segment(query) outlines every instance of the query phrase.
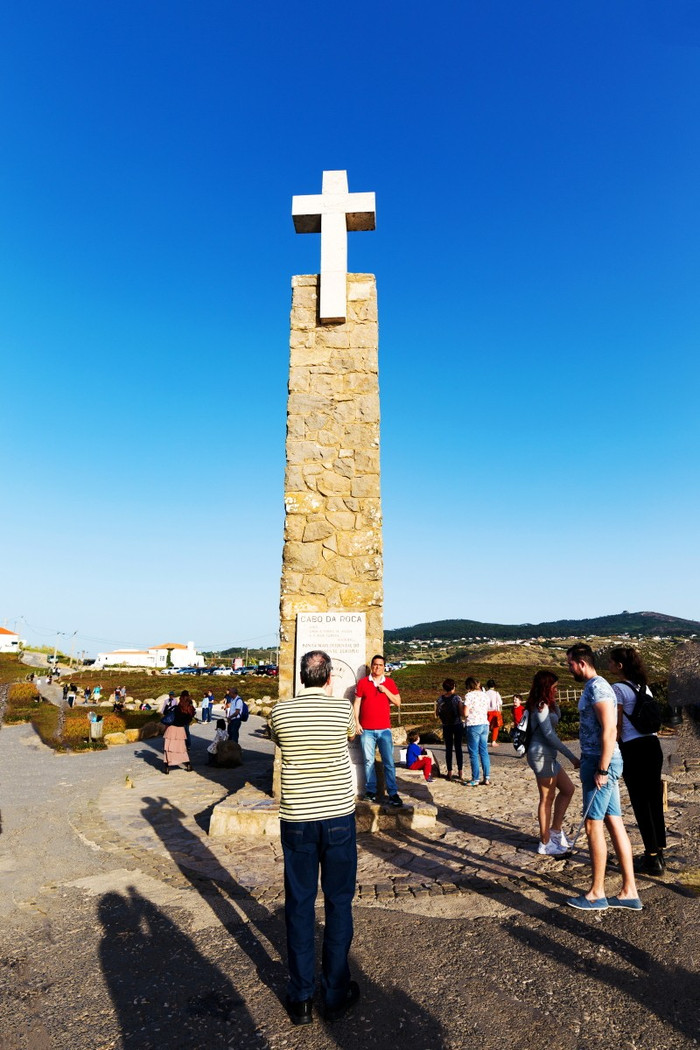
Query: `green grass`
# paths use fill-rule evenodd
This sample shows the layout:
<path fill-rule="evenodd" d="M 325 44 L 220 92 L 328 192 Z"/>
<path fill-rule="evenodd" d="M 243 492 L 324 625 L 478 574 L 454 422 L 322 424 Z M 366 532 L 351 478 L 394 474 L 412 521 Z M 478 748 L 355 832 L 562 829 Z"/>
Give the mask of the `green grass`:
<path fill-rule="evenodd" d="M 62 731 L 58 734 L 62 711 L 55 705 L 45 701 L 39 702 L 39 692 L 33 683 L 16 680 L 25 677 L 25 666 L 13 655 L 0 654 L 0 684 L 10 683 L 4 717 L 4 725 L 31 723 L 44 743 L 57 751 L 99 749 L 107 747 L 103 742 L 90 743 L 88 713 L 93 709 L 91 705 L 64 709 Z M 103 733 L 123 731 L 132 728 L 139 728 L 158 714 L 153 712 L 127 711 L 120 715 L 112 713 L 109 709 L 103 709 L 102 716 L 104 720 Z"/>
<path fill-rule="evenodd" d="M 0 654 L 0 684 L 7 684 L 13 682 L 26 680 L 27 676 L 33 670 L 20 662 L 19 657 L 15 654 Z"/>
<path fill-rule="evenodd" d="M 106 745 L 103 740 L 92 742 L 89 737 L 89 723 L 88 713 L 94 709 L 90 707 L 66 708 L 62 735 L 56 743 L 59 749 L 68 749 L 73 751 L 106 749 Z M 103 716 L 103 734 L 122 732 L 126 729 L 140 728 L 147 722 L 159 717 L 157 712 L 126 711 L 119 715 L 105 709 Z"/>
<path fill-rule="evenodd" d="M 125 686 L 129 696 L 139 703 L 147 699 L 154 699 L 172 690 L 178 695 L 186 688 L 197 704 L 210 688 L 217 702 L 222 700 L 227 689 L 235 685 L 244 699 L 270 696 L 274 701 L 278 694 L 278 683 L 276 678 L 253 676 L 225 676 L 170 675 L 150 674 L 145 671 L 96 671 L 88 669 L 79 673 L 65 672 L 61 677 L 62 682 L 73 682 L 82 689 L 86 686 L 93 688 L 97 685 L 102 685 L 102 699 L 106 701 L 117 686 Z"/>

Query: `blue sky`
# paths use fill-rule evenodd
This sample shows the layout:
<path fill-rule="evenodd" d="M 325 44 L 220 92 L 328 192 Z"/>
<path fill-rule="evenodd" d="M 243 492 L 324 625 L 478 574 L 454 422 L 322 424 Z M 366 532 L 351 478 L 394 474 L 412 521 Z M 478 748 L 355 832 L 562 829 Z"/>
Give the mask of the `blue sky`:
<path fill-rule="evenodd" d="M 4 367 L 0 619 L 37 643 L 65 630 L 86 650 L 191 639 L 204 648 L 273 642 L 278 623 L 290 277 L 318 270 L 319 238 L 294 235 L 290 197 L 320 191 L 322 170 L 347 168 L 351 191 L 377 192 L 377 230 L 349 236 L 349 269 L 377 274 L 379 300 L 386 627 L 451 616 L 515 623 L 649 608 L 700 620 L 697 469 L 700 306 L 700 11 L 697 2 L 476 2 L 235 5 L 217 0 L 98 3 L 28 0 L 0 14 L 0 343 Z"/>

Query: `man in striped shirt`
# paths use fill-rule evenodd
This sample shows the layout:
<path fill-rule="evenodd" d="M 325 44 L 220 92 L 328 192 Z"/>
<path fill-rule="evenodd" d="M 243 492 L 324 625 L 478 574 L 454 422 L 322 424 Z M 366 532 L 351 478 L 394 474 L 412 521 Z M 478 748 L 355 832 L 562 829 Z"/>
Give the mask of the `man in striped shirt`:
<path fill-rule="evenodd" d="M 330 696 L 331 658 L 320 650 L 303 654 L 300 673 L 303 688 L 296 697 L 278 702 L 271 715 L 271 732 L 282 753 L 280 820 L 284 860 L 285 906 L 289 975 L 286 1007 L 293 1024 L 309 1024 L 312 1020 L 312 1001 L 315 987 L 314 912 L 320 864 L 325 906 L 325 921 L 321 982 L 325 1020 L 337 1020 L 360 998 L 359 986 L 350 979 L 348 956 L 353 934 L 352 904 L 355 888 L 357 861 L 353 781 L 347 742 L 357 731 L 351 702 Z"/>

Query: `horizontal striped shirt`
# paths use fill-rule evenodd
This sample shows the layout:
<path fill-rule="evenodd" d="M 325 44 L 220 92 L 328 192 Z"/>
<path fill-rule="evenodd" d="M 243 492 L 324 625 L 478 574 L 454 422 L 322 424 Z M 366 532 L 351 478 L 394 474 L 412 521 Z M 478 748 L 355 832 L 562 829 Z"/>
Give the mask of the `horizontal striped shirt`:
<path fill-rule="evenodd" d="M 353 813 L 355 808 L 352 772 L 347 741 L 356 731 L 353 709 L 349 700 L 331 697 L 321 689 L 303 689 L 296 697 L 278 702 L 271 715 L 272 739 L 281 747 L 282 761 L 280 818 L 289 821 L 305 821 L 324 820 Z"/>

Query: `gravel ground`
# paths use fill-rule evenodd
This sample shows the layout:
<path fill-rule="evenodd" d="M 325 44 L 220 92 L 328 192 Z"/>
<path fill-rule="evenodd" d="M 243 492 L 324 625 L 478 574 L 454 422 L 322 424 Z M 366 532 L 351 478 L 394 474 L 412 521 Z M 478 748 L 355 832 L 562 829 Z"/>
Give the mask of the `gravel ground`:
<path fill-rule="evenodd" d="M 246 893 L 231 894 L 226 883 L 188 870 L 172 842 L 167 855 L 146 873 L 138 855 L 116 834 L 101 848 L 81 829 L 103 788 L 139 774 L 141 759 L 133 747 L 80 756 L 53 756 L 28 727 L 11 727 L 0 732 L 0 801 L 4 826 L 0 841 L 0 1044 L 3 1050 L 148 1050 L 166 1045 L 185 1050 L 226 1047 L 313 1048 L 379 1046 L 388 1048 L 502 1050 L 540 1046 L 564 1050 L 676 1050 L 697 1046 L 700 907 L 681 876 L 698 865 L 697 739 L 687 737 L 688 764 L 675 763 L 682 794 L 673 877 L 644 885 L 645 910 L 639 916 L 616 912 L 588 915 L 562 909 L 561 894 L 574 888 L 567 870 L 553 868 L 547 878 L 533 871 L 496 885 L 484 880 L 468 893 L 357 905 L 352 967 L 362 989 L 362 1001 L 350 1016 L 330 1026 L 319 1019 L 310 1028 L 292 1028 L 281 1005 L 285 984 L 284 929 L 279 903 L 265 903 Z M 197 726 L 199 750 L 213 729 Z M 164 783 L 176 782 L 177 770 Z"/>

